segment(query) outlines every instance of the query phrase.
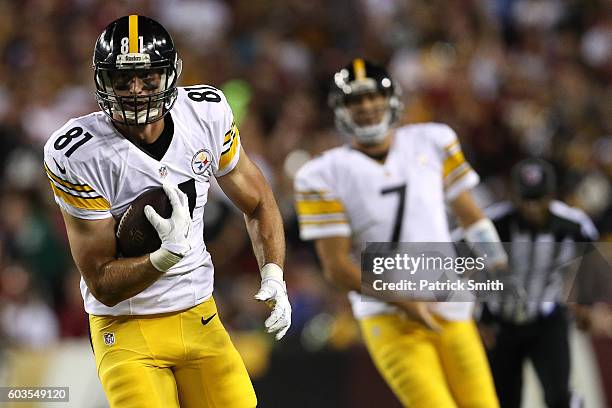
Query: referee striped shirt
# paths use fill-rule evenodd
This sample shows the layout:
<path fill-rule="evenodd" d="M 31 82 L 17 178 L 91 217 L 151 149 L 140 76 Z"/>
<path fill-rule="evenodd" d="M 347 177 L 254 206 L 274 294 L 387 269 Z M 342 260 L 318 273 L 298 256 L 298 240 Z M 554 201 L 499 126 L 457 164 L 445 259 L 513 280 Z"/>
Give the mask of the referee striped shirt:
<path fill-rule="evenodd" d="M 590 218 L 582 211 L 554 199 L 549 206 L 549 218 L 546 225 L 536 228 L 524 221 L 516 207 L 509 201 L 497 203 L 484 210 L 496 227 L 502 242 L 506 243 L 511 271 L 516 277 L 518 284 L 522 285 L 527 295 L 527 301 L 520 303 L 515 299 L 507 299 L 503 302 L 488 302 L 487 307 L 491 313 L 510 320 L 529 321 L 540 315 L 549 315 L 554 309 L 556 304 L 564 299 L 566 275 L 569 271 L 569 267 L 582 253 L 579 243 L 592 242 L 598 240 L 598 232 Z"/>

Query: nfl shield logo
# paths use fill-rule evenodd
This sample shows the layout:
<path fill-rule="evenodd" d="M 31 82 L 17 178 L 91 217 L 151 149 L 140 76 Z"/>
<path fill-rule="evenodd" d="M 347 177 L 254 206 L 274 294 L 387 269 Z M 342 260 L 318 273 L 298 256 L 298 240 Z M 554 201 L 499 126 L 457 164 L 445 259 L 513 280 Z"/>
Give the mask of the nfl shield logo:
<path fill-rule="evenodd" d="M 103 337 L 105 345 L 110 346 L 112 346 L 115 342 L 115 337 L 114 333 L 108 332 L 103 334 Z"/>
<path fill-rule="evenodd" d="M 160 167 L 158 171 L 161 178 L 165 178 L 168 174 L 168 170 L 166 166 L 164 165 Z"/>

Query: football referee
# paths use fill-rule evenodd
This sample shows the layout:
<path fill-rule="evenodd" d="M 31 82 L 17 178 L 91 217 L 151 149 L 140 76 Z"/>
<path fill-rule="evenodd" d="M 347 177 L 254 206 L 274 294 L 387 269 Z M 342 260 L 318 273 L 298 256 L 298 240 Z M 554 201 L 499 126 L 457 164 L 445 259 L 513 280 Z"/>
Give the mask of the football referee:
<path fill-rule="evenodd" d="M 487 212 L 497 228 L 501 241 L 508 243 L 509 266 L 518 283 L 526 290 L 526 300 L 519 301 L 514 299 L 497 302 L 490 301 L 484 305 L 481 320 L 483 339 L 488 346 L 489 358 L 500 403 L 502 408 L 519 408 L 521 400 L 523 364 L 527 358 L 531 361 L 542 386 L 545 400 L 549 408 L 581 407 L 580 399 L 570 392 L 569 381 L 570 363 L 568 333 L 568 313 L 562 301 L 567 298 L 564 282 L 570 272 L 567 266 L 581 254 L 585 242 L 594 242 L 599 234 L 588 216 L 581 211 L 554 199 L 556 182 L 553 167 L 541 159 L 527 159 L 517 164 L 512 170 L 512 200 L 492 205 Z"/>

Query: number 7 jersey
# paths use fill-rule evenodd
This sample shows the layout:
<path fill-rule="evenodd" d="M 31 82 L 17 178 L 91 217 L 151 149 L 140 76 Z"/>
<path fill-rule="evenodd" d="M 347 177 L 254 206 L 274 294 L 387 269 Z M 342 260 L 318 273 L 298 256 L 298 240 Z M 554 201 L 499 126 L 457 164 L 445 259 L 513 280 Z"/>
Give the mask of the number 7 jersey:
<path fill-rule="evenodd" d="M 231 110 L 222 92 L 212 87 L 204 85 L 178 89 L 177 100 L 170 113 L 174 126 L 174 132 L 169 146 L 161 160 L 156 160 L 135 144 L 129 141 L 118 132 L 107 115 L 100 111 L 71 120 L 50 137 L 44 148 L 44 167 L 57 203 L 64 212 L 81 219 L 94 220 L 121 216 L 135 198 L 147 190 L 161 186 L 164 181 L 180 186 L 188 195 L 192 217 L 192 226 L 189 237 L 192 248 L 184 258 L 149 287 L 137 295 L 109 308 L 94 298 L 82 278 L 80 284 L 86 311 L 96 315 L 139 315 L 163 313 L 187 309 L 202 302 L 211 296 L 213 289 L 213 267 L 210 256 L 203 241 L 203 216 L 211 178 L 225 175 L 235 167 L 240 155 L 240 137 Z"/>
<path fill-rule="evenodd" d="M 360 263 L 360 253 L 367 242 L 451 242 L 446 213 L 446 203 L 453 200 L 462 192 L 478 184 L 479 177 L 465 160 L 455 132 L 445 124 L 427 123 L 404 126 L 395 130 L 388 156 L 383 164 L 346 145 L 332 149 L 304 165 L 298 172 L 295 179 L 296 208 L 300 227 L 300 235 L 303 240 L 314 240 L 327 237 L 339 236 L 350 237 L 352 241 L 352 254 L 356 263 Z M 349 293 L 355 317 L 360 318 L 378 314 L 392 313 L 396 310 L 386 303 L 355 293 Z M 447 319 L 462 320 L 469 318 L 471 311 L 471 303 L 449 303 L 437 303 L 433 309 Z"/>

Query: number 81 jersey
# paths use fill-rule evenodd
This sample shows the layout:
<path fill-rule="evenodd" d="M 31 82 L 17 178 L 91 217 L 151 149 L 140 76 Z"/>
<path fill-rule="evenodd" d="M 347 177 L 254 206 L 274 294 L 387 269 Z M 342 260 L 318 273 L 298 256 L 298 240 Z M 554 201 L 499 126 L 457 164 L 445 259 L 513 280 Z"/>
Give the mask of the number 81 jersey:
<path fill-rule="evenodd" d="M 239 160 L 240 140 L 230 107 L 221 91 L 209 86 L 204 85 L 178 89 L 177 101 L 170 112 L 174 130 L 170 144 L 162 158 L 157 160 L 120 134 L 105 113 L 99 112 L 70 120 L 50 137 L 44 148 L 44 167 L 57 203 L 63 211 L 77 218 L 92 220 L 121 216 L 135 198 L 147 190 L 161 186 L 164 181 L 180 186 L 189 196 L 192 224 L 189 239 L 192 248 L 186 256 L 152 285 L 137 295 L 112 307 L 107 307 L 93 297 L 82 278 L 80 285 L 87 313 L 99 315 L 137 315 L 163 313 L 181 310 L 197 305 L 211 296 L 213 289 L 213 267 L 210 256 L 203 241 L 203 227 L 204 207 L 207 200 L 210 178 L 224 175 L 231 171 Z"/>
<path fill-rule="evenodd" d="M 450 127 L 436 122 L 404 126 L 395 130 L 390 150 L 383 164 L 346 145 L 332 149 L 304 165 L 298 172 L 295 180 L 296 208 L 300 229 L 300 235 L 303 240 L 313 240 L 327 237 L 340 236 L 350 237 L 353 245 L 352 254 L 358 264 L 361 258 L 360 253 L 367 242 L 451 242 L 446 213 L 446 203 L 453 200 L 462 192 L 478 184 L 479 177 L 465 160 L 455 133 Z M 396 310 L 384 302 L 353 293 L 349 294 L 355 317 L 360 318 L 377 314 L 392 313 Z M 469 318 L 471 310 L 470 303 L 436 303 L 433 309 L 447 319 L 462 320 Z"/>

